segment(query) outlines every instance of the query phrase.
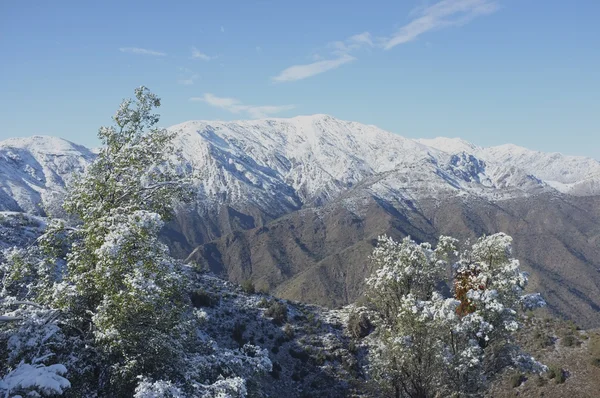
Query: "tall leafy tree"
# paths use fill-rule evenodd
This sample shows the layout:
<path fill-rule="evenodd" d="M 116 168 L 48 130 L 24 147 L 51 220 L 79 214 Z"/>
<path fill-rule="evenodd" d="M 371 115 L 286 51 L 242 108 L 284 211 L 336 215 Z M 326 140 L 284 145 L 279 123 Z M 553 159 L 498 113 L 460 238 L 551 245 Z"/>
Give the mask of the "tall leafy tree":
<path fill-rule="evenodd" d="M 175 203 L 191 197 L 190 179 L 174 160 L 177 155 L 172 144 L 175 133 L 155 127 L 160 117 L 152 112 L 160 105 L 160 100 L 143 86 L 135 90 L 135 100 L 124 100 L 113 119 L 116 125 L 101 128 L 98 135 L 103 144 L 96 159 L 69 189 L 64 205 L 65 210 L 74 218 L 71 226 L 56 220 L 42 239 L 46 249 L 60 256 L 63 247 L 66 264 L 63 277 L 53 295 L 53 305 L 62 310 L 71 326 L 93 340 L 101 362 L 112 364 L 97 375 L 103 390 L 131 392 L 136 375 L 161 376 L 177 373 L 178 333 L 184 333 L 180 323 L 185 301 L 185 285 L 180 263 L 170 258 L 167 247 L 157 239 L 164 220 L 170 218 Z"/>
<path fill-rule="evenodd" d="M 272 368 L 267 351 L 249 344 L 233 350 L 220 347 L 203 330 L 207 318 L 204 312 L 191 306 L 188 294 L 192 289 L 201 287 L 202 278 L 181 262 L 170 257 L 167 247 L 158 238 L 165 220 L 172 216 L 176 203 L 193 199 L 192 172 L 179 164 L 173 145 L 174 133 L 155 127 L 159 117 L 152 111 L 161 104 L 159 99 L 145 88 L 135 90 L 135 99 L 124 101 L 114 117 L 115 126 L 101 128 L 98 135 L 104 144 L 95 160 L 68 190 L 64 204 L 68 220 L 55 219 L 50 221 L 37 246 L 0 252 L 0 393 L 47 396 L 64 394 L 75 397 L 85 396 L 158 398 L 191 396 L 212 397 L 244 397 L 248 395 L 246 380 Z"/>

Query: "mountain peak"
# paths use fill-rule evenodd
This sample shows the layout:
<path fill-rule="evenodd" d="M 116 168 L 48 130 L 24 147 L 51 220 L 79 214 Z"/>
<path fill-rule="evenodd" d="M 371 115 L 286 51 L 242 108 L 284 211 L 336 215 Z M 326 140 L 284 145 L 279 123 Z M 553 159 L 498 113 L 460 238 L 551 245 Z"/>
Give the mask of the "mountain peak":
<path fill-rule="evenodd" d="M 441 151 L 453 154 L 462 152 L 471 153 L 480 148 L 475 145 L 467 141 L 460 138 L 437 137 L 432 139 L 417 139 L 416 141 L 427 146 L 434 148 Z"/>
<path fill-rule="evenodd" d="M 50 153 L 79 152 L 87 153 L 90 152 L 87 148 L 62 138 L 51 136 L 35 135 L 28 137 L 19 137 L 9 138 L 0 142 L 0 148 L 15 148 L 24 149 L 41 153 Z"/>

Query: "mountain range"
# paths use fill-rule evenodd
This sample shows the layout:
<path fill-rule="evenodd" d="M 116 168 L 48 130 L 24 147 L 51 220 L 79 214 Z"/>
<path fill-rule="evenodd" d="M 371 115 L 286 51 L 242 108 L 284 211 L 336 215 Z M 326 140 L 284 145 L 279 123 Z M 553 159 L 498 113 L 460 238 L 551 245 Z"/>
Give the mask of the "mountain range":
<path fill-rule="evenodd" d="M 466 239 L 503 230 L 515 238 L 515 254 L 531 274 L 532 287 L 544 293 L 551 310 L 587 326 L 600 326 L 600 161 L 589 158 L 534 151 L 513 145 L 483 148 L 459 139 L 445 138 L 413 140 L 367 125 L 339 120 L 325 114 L 282 119 L 225 122 L 191 121 L 168 128 L 178 133 L 174 145 L 181 150 L 184 162 L 198 171 L 198 198 L 193 204 L 180 207 L 176 218 L 164 229 L 164 237 L 175 255 L 197 263 L 237 283 L 250 278 L 258 287 L 282 297 L 328 306 L 340 306 L 360 298 L 364 279 L 373 270 L 368 258 L 377 236 L 384 233 L 398 238 L 409 235 L 418 240 L 433 241 L 442 233 Z M 94 158 L 94 151 L 58 138 L 37 136 L 0 141 L 0 210 L 40 215 L 57 214 L 66 184 Z"/>

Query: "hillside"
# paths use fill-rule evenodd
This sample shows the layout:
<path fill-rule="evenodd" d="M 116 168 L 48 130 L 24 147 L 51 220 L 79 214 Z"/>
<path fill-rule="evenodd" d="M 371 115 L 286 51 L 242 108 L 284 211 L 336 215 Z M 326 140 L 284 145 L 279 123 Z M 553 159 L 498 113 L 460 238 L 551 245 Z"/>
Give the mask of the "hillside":
<path fill-rule="evenodd" d="M 589 326 L 599 326 L 599 222 L 598 186 L 600 162 L 592 159 L 537 152 L 511 145 L 483 149 L 459 139 L 412 140 L 367 125 L 339 120 L 324 114 L 283 119 L 226 122 L 190 121 L 169 128 L 178 132 L 175 145 L 183 154 L 183 166 L 198 171 L 196 202 L 179 208 L 175 219 L 162 232 L 175 256 L 196 262 L 237 283 L 248 278 L 281 297 L 332 306 L 346 305 L 360 296 L 364 277 L 370 270 L 367 258 L 375 238 L 382 233 L 431 241 L 441 233 L 467 237 L 502 231 L 515 236 L 517 256 L 531 273 L 534 286 L 541 289 L 555 312 Z M 58 215 L 61 195 L 70 178 L 94 158 L 94 152 L 51 136 L 8 140 L 0 143 L 0 209 L 45 215 L 44 208 Z"/>

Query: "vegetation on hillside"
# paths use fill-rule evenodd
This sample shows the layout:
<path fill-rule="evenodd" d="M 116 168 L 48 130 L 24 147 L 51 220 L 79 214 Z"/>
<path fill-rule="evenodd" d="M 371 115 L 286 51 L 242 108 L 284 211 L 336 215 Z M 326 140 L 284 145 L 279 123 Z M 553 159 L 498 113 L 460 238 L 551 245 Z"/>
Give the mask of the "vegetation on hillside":
<path fill-rule="evenodd" d="M 143 87 L 135 90 L 135 100 L 124 100 L 113 119 L 116 125 L 99 129 L 103 146 L 94 162 L 71 186 L 63 204 L 67 218 L 50 220 L 36 244 L 6 249 L 0 253 L 0 392 L 6 396 L 192 397 L 330 396 L 455 397 L 478 397 L 490 392 L 490 384 L 507 376 L 510 388 L 525 388 L 532 379 L 565 383 L 570 373 L 557 363 L 541 364 L 523 350 L 523 320 L 528 321 L 536 345 L 525 344 L 526 349 L 543 350 L 557 345 L 566 350 L 587 347 L 590 367 L 600 364 L 600 336 L 580 334 L 575 328 L 565 328 L 557 338 L 523 313 L 545 304 L 538 294 L 525 294 L 527 278 L 512 255 L 512 238 L 501 233 L 483 237 L 460 250 L 458 241 L 442 235 L 436 247 L 407 238 L 399 242 L 381 236 L 371 258 L 377 270 L 366 280 L 366 304 L 332 311 L 286 302 L 261 293 L 249 279 L 238 288 L 174 259 L 159 238 L 159 232 L 177 204 L 192 199 L 191 172 L 178 165 L 170 143 L 175 134 L 155 127 L 159 117 L 153 111 L 161 104 L 158 98 Z M 40 221 L 28 219 L 14 225 L 24 228 L 42 229 Z"/>

